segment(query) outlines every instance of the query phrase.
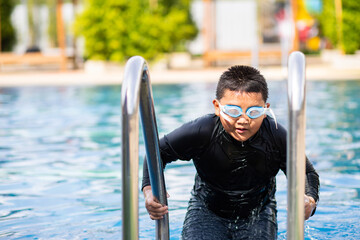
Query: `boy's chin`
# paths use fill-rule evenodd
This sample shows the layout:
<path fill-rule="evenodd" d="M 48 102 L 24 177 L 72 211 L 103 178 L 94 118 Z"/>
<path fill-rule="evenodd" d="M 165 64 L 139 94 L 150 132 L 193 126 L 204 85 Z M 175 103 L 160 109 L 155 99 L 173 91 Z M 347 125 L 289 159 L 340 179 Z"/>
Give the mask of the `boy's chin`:
<path fill-rule="evenodd" d="M 238 133 L 234 133 L 236 134 L 232 134 L 232 137 L 236 140 L 242 142 L 244 142 L 248 140 L 251 136 L 248 136 L 248 134 L 243 135 L 242 133 L 241 135 Z"/>

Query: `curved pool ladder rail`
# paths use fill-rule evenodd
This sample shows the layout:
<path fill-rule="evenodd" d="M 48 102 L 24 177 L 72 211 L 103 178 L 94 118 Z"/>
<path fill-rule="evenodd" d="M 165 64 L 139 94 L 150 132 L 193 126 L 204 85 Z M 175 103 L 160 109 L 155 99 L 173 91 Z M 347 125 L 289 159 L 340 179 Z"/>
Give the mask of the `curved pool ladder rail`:
<path fill-rule="evenodd" d="M 305 130 L 306 126 L 305 99 L 305 90 L 306 86 L 305 81 L 305 57 L 303 53 L 299 52 L 294 52 L 289 55 L 288 70 L 288 119 L 289 121 L 287 139 L 287 177 L 288 181 L 287 196 L 287 239 L 295 240 L 304 239 L 304 205 L 305 183 Z"/>
<path fill-rule="evenodd" d="M 146 62 L 141 56 L 134 56 L 129 59 L 125 68 L 121 97 L 122 103 L 122 236 L 124 240 L 133 240 L 139 238 L 138 210 L 139 208 L 138 204 L 139 186 L 138 182 L 139 162 L 139 112 L 141 117 L 148 168 L 153 194 L 163 205 L 167 205 L 167 200 L 162 162 L 160 157 L 159 142 L 151 85 L 148 67 Z M 169 239 L 169 219 L 167 213 L 162 220 L 156 220 L 156 239 L 166 240 Z"/>

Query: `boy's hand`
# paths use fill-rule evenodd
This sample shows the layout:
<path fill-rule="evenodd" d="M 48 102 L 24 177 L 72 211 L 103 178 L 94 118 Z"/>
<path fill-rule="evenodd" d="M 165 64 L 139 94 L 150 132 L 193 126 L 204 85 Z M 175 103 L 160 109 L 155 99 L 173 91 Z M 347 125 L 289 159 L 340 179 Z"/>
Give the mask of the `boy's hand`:
<path fill-rule="evenodd" d="M 143 188 L 143 190 L 145 201 L 145 206 L 148 212 L 151 219 L 154 220 L 162 219 L 165 214 L 168 213 L 168 207 L 163 205 L 159 203 L 158 199 L 153 196 L 151 186 L 147 186 Z"/>
<path fill-rule="evenodd" d="M 315 201 L 312 197 L 305 195 L 304 194 L 305 205 L 304 203 L 305 217 L 304 215 L 305 220 L 308 220 L 310 217 L 312 213 L 316 206 L 316 202 Z"/>

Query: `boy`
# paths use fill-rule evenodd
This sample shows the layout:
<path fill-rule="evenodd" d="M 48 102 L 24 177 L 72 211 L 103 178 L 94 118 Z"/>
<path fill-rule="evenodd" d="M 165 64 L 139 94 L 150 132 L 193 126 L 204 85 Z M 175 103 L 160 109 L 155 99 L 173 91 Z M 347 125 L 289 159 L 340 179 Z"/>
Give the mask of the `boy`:
<path fill-rule="evenodd" d="M 277 239 L 276 205 L 275 194 L 276 188 L 275 177 L 280 168 L 286 175 L 286 130 L 271 118 L 267 118 L 266 112 L 271 112 L 270 104 L 266 103 L 268 96 L 268 88 L 265 80 L 258 70 L 247 66 L 233 66 L 223 73 L 219 80 L 216 91 L 216 99 L 212 101 L 215 108 L 215 114 L 206 115 L 184 125 L 165 136 L 160 141 L 160 147 L 161 157 L 164 165 L 178 159 L 183 160 L 193 160 L 197 172 L 183 227 L 182 235 L 183 239 L 207 240 L 212 239 L 220 240 L 225 239 Z M 309 160 L 306 157 L 305 219 L 309 218 L 314 213 L 318 199 L 319 183 L 319 177 Z M 145 204 L 151 219 L 159 219 L 168 212 L 168 206 L 162 206 L 152 194 L 147 168 L 145 160 L 144 166 L 143 189 L 145 200 Z"/>

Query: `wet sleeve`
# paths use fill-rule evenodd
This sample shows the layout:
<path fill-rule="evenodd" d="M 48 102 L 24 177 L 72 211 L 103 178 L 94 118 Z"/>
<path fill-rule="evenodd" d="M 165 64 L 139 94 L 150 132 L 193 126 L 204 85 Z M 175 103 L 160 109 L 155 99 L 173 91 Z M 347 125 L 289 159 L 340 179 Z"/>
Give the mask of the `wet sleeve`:
<path fill-rule="evenodd" d="M 313 197 L 316 202 L 319 200 L 319 187 L 320 185 L 319 176 L 316 171 L 312 164 L 306 156 L 306 165 L 305 186 L 305 194 L 309 196 Z M 283 126 L 279 125 L 279 128 L 275 131 L 277 136 L 277 140 L 278 144 L 280 147 L 281 155 L 280 153 L 281 159 L 280 168 L 285 174 L 286 176 L 287 147 L 287 132 Z"/>
<path fill-rule="evenodd" d="M 306 166 L 305 185 L 305 194 L 314 198 L 314 199 L 317 203 L 319 199 L 319 189 L 320 185 L 319 176 L 315 169 L 314 168 L 311 162 L 306 157 Z"/>
<path fill-rule="evenodd" d="M 187 123 L 176 129 L 167 135 L 160 139 L 159 146 L 160 144 L 160 151 L 161 159 L 163 163 L 163 169 L 165 165 L 173 161 L 179 160 L 183 160 L 188 161 L 201 153 L 205 149 L 209 142 L 214 126 L 214 122 L 213 118 L 208 115 L 206 116 Z M 142 190 L 145 186 L 150 185 L 150 182 L 146 158 L 145 158 L 143 166 L 143 173 Z"/>
<path fill-rule="evenodd" d="M 316 203 L 319 201 L 319 189 L 320 185 L 319 176 L 313 166 L 311 162 L 306 157 L 306 166 L 305 185 L 305 194 L 309 196 L 313 197 Z M 315 214 L 316 208 L 315 206 L 315 208 L 311 214 L 312 217 Z"/>

